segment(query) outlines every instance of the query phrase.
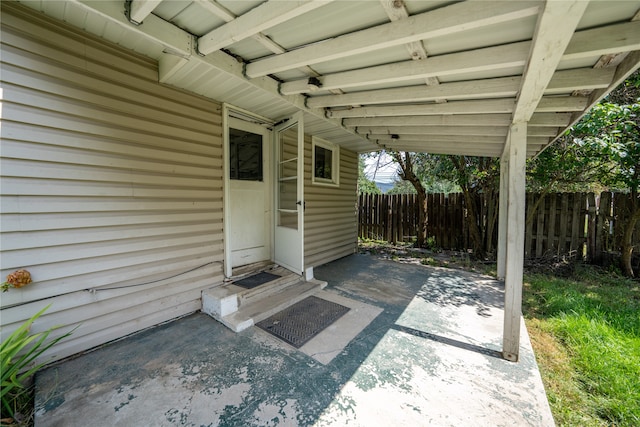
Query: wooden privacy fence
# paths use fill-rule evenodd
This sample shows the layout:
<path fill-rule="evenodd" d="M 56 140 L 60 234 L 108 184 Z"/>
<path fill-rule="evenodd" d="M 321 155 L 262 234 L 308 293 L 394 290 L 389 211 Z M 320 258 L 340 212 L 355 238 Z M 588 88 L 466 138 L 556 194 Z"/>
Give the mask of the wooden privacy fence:
<path fill-rule="evenodd" d="M 553 193 L 544 196 L 533 215 L 530 211 L 540 194 L 527 194 L 527 220 L 525 232 L 525 251 L 528 258 L 539 258 L 551 254 L 560 256 L 571 253 L 581 255 L 589 261 L 599 263 L 605 254 L 620 251 L 624 225 L 631 213 L 631 200 L 628 194 L 604 192 L 598 195 L 591 193 Z M 359 197 L 359 237 L 394 242 L 415 240 L 418 221 L 417 196 L 412 194 L 398 195 L 384 195 L 364 194 Z M 428 194 L 426 202 L 427 226 L 427 238 L 434 238 L 437 246 L 444 249 L 465 250 L 470 248 L 469 235 L 465 219 L 466 211 L 462 193 L 448 194 Z M 640 223 L 632 236 L 634 244 L 640 247 Z"/>
<path fill-rule="evenodd" d="M 389 195 L 377 194 L 364 194 L 359 196 L 359 237 L 392 242 L 410 241 L 416 238 L 419 211 L 416 194 Z M 459 193 L 446 194 L 427 194 L 427 237 L 434 238 L 439 247 L 450 249 L 459 249 L 468 246 L 468 234 L 466 227 L 463 195 Z"/>
<path fill-rule="evenodd" d="M 605 192 L 598 195 L 591 193 L 562 193 L 548 194 L 542 199 L 530 221 L 528 217 L 525 233 L 525 245 L 526 255 L 531 258 L 539 258 L 549 254 L 562 255 L 573 252 L 590 262 L 601 263 L 607 254 L 620 252 L 625 225 L 631 214 L 631 199 L 629 194 Z M 632 242 L 636 247 L 636 252 L 640 247 L 640 224 L 637 225 L 632 236 Z M 540 196 L 536 194 L 527 194 L 527 206 L 531 207 Z M 528 216 L 532 214 L 528 208 Z"/>

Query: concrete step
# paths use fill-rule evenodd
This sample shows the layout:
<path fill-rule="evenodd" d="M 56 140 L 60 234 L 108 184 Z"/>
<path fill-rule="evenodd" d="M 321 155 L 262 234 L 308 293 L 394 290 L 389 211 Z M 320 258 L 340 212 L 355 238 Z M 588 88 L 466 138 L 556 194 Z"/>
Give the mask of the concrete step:
<path fill-rule="evenodd" d="M 281 277 L 252 289 L 248 289 L 235 285 L 233 281 L 220 286 L 202 291 L 202 311 L 237 332 L 241 331 L 324 288 L 327 283 L 316 280 L 306 281 L 304 278 L 276 265 L 267 272 L 281 276 Z M 240 277 L 233 277 L 238 280 L 249 275 L 245 274 Z"/>
<path fill-rule="evenodd" d="M 256 287 L 252 289 L 243 289 L 238 295 L 239 306 L 249 303 L 257 299 L 265 298 L 280 291 L 295 282 L 299 281 L 301 277 L 281 267 L 278 267 L 266 272 L 277 275 L 282 277 L 273 280 L 261 286 Z"/>
<path fill-rule="evenodd" d="M 299 278 L 298 280 L 279 290 L 279 292 L 264 296 L 263 298 L 257 298 L 245 304 L 236 311 L 232 313 L 217 319 L 235 332 L 240 332 L 292 305 L 312 295 L 326 287 L 327 283 L 313 279 L 309 281 Z"/>

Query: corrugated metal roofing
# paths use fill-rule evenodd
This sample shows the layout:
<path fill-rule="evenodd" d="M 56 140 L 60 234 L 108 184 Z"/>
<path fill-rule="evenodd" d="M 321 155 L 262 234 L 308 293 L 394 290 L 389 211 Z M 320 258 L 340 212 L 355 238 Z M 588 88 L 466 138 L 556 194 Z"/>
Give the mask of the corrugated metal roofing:
<path fill-rule="evenodd" d="M 540 113 L 554 113 L 549 119 L 544 137 L 529 131 L 528 155 L 535 155 L 640 64 L 640 1 L 563 0 L 557 1 L 429 1 L 425 0 L 297 1 L 164 1 L 132 0 L 131 11 L 149 6 L 150 13 L 138 16 L 142 25 L 133 25 L 124 16 L 126 6 L 123 0 L 103 1 L 75 0 L 71 1 L 23 1 L 27 5 L 160 62 L 160 78 L 163 82 L 216 100 L 230 103 L 276 121 L 299 110 L 307 111 L 307 131 L 361 152 L 383 148 L 451 154 L 501 155 L 506 136 L 488 144 L 482 129 L 498 114 L 512 114 L 512 121 L 545 117 Z M 478 134 L 435 139 L 431 134 L 446 130 L 434 118 L 453 126 L 475 122 Z M 529 41 L 517 63 L 505 63 L 503 54 L 510 44 Z M 364 133 L 357 122 L 366 116 L 378 122 L 378 134 Z M 385 89 L 405 88 L 405 95 L 388 102 L 378 102 Z M 495 78 L 518 77 L 515 90 L 491 89 L 502 84 Z M 607 80 L 589 70 L 609 67 L 614 71 Z M 388 117 L 404 118 L 399 127 L 386 125 Z M 354 94 L 347 105 L 334 95 L 343 93 Z M 437 93 L 417 101 L 411 92 Z M 313 101 L 327 95 L 321 107 L 313 108 Z M 421 134 L 414 125 L 433 126 Z M 206 49 L 213 39 L 216 44 L 213 52 Z M 509 123 L 500 126 L 507 135 Z M 561 69 L 573 74 L 558 74 Z M 474 120 L 459 117 L 471 115 Z"/>

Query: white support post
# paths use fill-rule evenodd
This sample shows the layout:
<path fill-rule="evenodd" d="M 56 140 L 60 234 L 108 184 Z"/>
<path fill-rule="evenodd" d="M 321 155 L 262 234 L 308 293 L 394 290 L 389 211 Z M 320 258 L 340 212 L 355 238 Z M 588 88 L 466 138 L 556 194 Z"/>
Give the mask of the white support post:
<path fill-rule="evenodd" d="M 512 124 L 504 156 L 507 156 L 508 167 L 507 184 L 507 191 L 508 203 L 507 211 L 505 263 L 505 293 L 503 347 L 503 357 L 508 360 L 517 362 L 519 356 L 522 297 L 525 221 L 525 182 L 526 164 L 527 122 Z"/>
<path fill-rule="evenodd" d="M 505 278 L 506 266 L 506 254 L 508 205 L 508 165 L 508 154 L 505 149 L 501 157 L 500 166 L 499 201 L 498 233 L 497 250 L 497 277 L 502 280 Z"/>

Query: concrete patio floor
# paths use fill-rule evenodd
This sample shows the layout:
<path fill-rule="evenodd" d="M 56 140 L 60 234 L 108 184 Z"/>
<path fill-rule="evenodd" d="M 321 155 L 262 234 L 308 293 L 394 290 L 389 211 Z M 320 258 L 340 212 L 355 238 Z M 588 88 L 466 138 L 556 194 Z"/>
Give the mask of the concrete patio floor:
<path fill-rule="evenodd" d="M 489 277 L 451 269 L 400 263 L 358 253 L 316 269 L 316 277 L 329 283 L 324 295 L 342 301 L 352 301 L 352 318 L 337 322 L 309 343 L 311 351 L 299 351 L 254 326 L 237 335 L 201 312 L 145 331 L 41 371 L 36 378 L 36 426 L 425 426 L 549 426 L 554 424 L 528 337 L 523 324 L 520 362 L 514 363 L 500 359 L 503 312 L 502 308 L 503 286 Z"/>

